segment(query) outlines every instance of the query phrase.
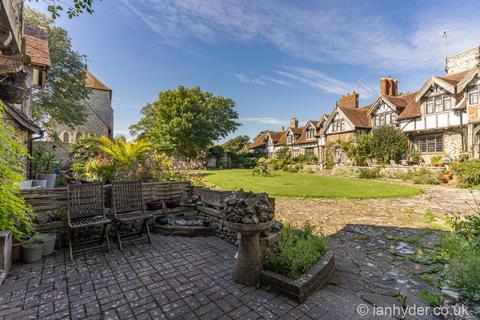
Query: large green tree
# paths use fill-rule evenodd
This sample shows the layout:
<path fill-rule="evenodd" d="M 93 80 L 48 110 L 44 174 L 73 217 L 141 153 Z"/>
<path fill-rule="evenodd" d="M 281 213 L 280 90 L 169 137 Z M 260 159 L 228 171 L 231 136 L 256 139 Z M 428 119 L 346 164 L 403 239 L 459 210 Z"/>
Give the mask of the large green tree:
<path fill-rule="evenodd" d="M 53 21 L 42 13 L 26 8 L 26 21 L 46 28 L 48 33 L 48 40 L 51 63 L 48 73 L 48 80 L 45 89 L 41 90 L 35 90 L 32 94 L 32 109 L 35 119 L 39 122 L 52 134 L 57 125 L 66 125 L 73 127 L 82 124 L 85 120 L 84 107 L 83 100 L 87 98 L 91 90 L 85 87 L 86 73 L 85 56 L 72 49 L 71 41 L 66 30 L 62 28 L 54 26 Z"/>
<path fill-rule="evenodd" d="M 225 142 L 222 146 L 225 151 L 225 152 L 234 153 L 238 153 L 243 150 L 245 146 L 249 143 L 249 136 L 245 135 L 240 135 L 238 136 L 233 138 Z"/>
<path fill-rule="evenodd" d="M 148 104 L 142 108 L 141 112 L 144 116 L 138 123 L 130 127 L 132 134 L 148 139 L 155 149 L 173 154 L 189 157 L 194 157 L 205 151 L 217 140 L 225 137 L 240 125 L 237 121 L 238 115 L 234 108 L 235 104 L 232 99 L 216 96 L 210 92 L 202 91 L 199 87 L 189 88 L 180 85 L 177 89 L 162 91 L 156 101 Z"/>

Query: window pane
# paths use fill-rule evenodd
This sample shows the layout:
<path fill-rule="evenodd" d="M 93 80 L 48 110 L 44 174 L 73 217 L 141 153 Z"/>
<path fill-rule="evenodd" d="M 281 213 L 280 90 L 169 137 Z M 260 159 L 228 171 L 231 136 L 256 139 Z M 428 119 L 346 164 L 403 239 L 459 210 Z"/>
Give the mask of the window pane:
<path fill-rule="evenodd" d="M 426 113 L 433 113 L 433 102 L 434 101 L 430 100 L 428 102 L 427 100 L 426 107 Z"/>
<path fill-rule="evenodd" d="M 469 103 L 472 104 L 478 104 L 478 92 L 474 91 L 476 92 L 471 92 L 469 95 Z"/>
<path fill-rule="evenodd" d="M 443 110 L 442 105 L 442 99 L 441 97 L 437 97 L 435 100 L 435 112 L 441 112 Z"/>
<path fill-rule="evenodd" d="M 445 110 L 450 110 L 451 108 L 451 98 L 449 97 L 445 97 L 443 101 L 444 109 Z"/>
<path fill-rule="evenodd" d="M 436 136 L 436 150 L 434 151 L 439 152 L 443 152 L 443 138 L 442 136 L 438 136 L 437 138 Z"/>

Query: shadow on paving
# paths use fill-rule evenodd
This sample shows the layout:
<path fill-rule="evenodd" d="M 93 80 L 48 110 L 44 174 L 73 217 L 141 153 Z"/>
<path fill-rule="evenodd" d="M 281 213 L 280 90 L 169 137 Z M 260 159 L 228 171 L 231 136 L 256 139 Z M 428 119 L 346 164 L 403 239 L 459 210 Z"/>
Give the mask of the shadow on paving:
<path fill-rule="evenodd" d="M 153 235 L 152 245 L 141 243 L 128 246 L 121 252 L 115 248 L 111 253 L 95 252 L 79 255 L 73 263 L 69 261 L 66 252 L 60 251 L 38 263 L 30 265 L 16 265 L 0 290 L 0 319 L 174 319 L 391 319 L 387 317 L 360 316 L 357 312 L 358 304 L 381 305 L 401 304 L 395 296 L 400 292 L 405 295 L 407 304 L 427 305 L 417 296 L 419 291 L 433 288 L 416 276 L 424 270 L 424 266 L 418 265 L 403 256 L 414 253 L 412 244 L 401 245 L 401 239 L 407 240 L 420 235 L 425 239 L 411 242 L 431 247 L 438 237 L 438 231 L 404 228 L 387 228 L 363 225 L 348 225 L 339 232 L 329 237 L 335 250 L 337 265 L 331 285 L 315 294 L 301 305 L 264 288 L 248 287 L 233 282 L 232 277 L 236 247 L 217 237 L 193 238 Z M 417 319 L 430 319 L 423 316 Z"/>

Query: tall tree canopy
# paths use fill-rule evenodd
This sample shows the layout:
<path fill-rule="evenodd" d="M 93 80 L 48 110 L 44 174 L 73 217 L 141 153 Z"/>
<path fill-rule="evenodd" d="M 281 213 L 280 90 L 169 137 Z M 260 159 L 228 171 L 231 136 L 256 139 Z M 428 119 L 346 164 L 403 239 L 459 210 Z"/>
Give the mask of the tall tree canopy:
<path fill-rule="evenodd" d="M 243 149 L 249 142 L 249 136 L 245 135 L 240 135 L 238 136 L 233 138 L 225 142 L 222 146 L 225 151 L 226 152 L 233 153 L 237 153 L 243 150 Z"/>
<path fill-rule="evenodd" d="M 52 20 L 41 13 L 27 8 L 26 13 L 26 21 L 33 24 L 47 28 L 51 65 L 48 72 L 48 80 L 45 89 L 41 90 L 35 90 L 32 94 L 32 108 L 35 119 L 43 124 L 51 134 L 55 126 L 60 124 L 67 125 L 72 127 L 81 124 L 85 121 L 84 108 L 83 100 L 87 98 L 91 90 L 85 87 L 86 73 L 85 56 L 72 49 L 71 41 L 66 30 L 62 28 L 55 27 Z"/>
<path fill-rule="evenodd" d="M 235 104 L 233 100 L 219 96 L 215 96 L 211 93 L 202 91 L 199 87 L 188 88 L 179 85 L 178 89 L 162 91 L 156 101 L 143 107 L 141 111 L 144 116 L 138 123 L 130 127 L 132 134 L 148 139 L 155 149 L 189 157 L 195 157 L 202 151 L 206 151 L 213 142 L 226 136 L 240 125 L 237 121 L 238 113 L 234 110 Z"/>

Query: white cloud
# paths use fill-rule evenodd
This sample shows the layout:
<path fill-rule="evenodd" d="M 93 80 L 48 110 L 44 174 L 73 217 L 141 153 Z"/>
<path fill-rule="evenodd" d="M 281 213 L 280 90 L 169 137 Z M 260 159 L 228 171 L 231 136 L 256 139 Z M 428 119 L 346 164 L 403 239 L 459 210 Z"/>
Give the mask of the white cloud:
<path fill-rule="evenodd" d="M 260 1 L 186 0 L 121 0 L 124 4 L 158 34 L 160 40 L 171 44 L 188 43 L 188 39 L 198 39 L 205 42 L 222 41 L 261 41 L 275 46 L 286 54 L 314 61 L 346 63 L 398 71 L 409 71 L 417 69 L 441 69 L 443 62 L 443 41 L 440 34 L 443 29 L 450 29 L 450 52 L 455 52 L 472 46 L 480 42 L 480 34 L 474 31 L 480 29 L 480 6 L 475 2 L 465 1 L 461 3 L 448 1 L 435 5 L 430 4 L 429 8 L 405 13 L 403 21 L 399 23 L 388 17 L 386 12 L 379 12 L 366 2 L 347 1 L 340 3 L 325 1 L 300 5 L 296 2 Z"/>
<path fill-rule="evenodd" d="M 233 76 L 238 80 L 241 82 L 249 84 L 264 85 L 266 84 L 266 82 L 258 78 L 253 78 L 249 77 L 244 74 L 238 73 L 233 73 Z"/>
<path fill-rule="evenodd" d="M 271 77 L 272 76 L 264 76 L 264 75 L 257 77 L 253 77 L 240 73 L 233 73 L 232 75 L 238 80 L 243 83 L 261 85 L 266 85 L 267 83 L 271 83 L 279 85 L 291 87 L 291 85 L 287 82 L 283 80 Z"/>
<path fill-rule="evenodd" d="M 255 123 L 259 124 L 278 125 L 282 125 L 286 123 L 288 123 L 288 121 L 270 117 L 240 117 L 239 120 L 243 123 Z"/>
<path fill-rule="evenodd" d="M 331 77 L 316 69 L 301 67 L 292 67 L 290 68 L 286 68 L 282 70 L 274 70 L 277 74 L 288 78 L 305 84 L 320 91 L 340 95 L 345 95 L 355 90 L 359 92 L 361 97 L 366 99 L 375 98 L 374 94 L 362 88 L 358 88 L 358 84 L 350 83 Z"/>

